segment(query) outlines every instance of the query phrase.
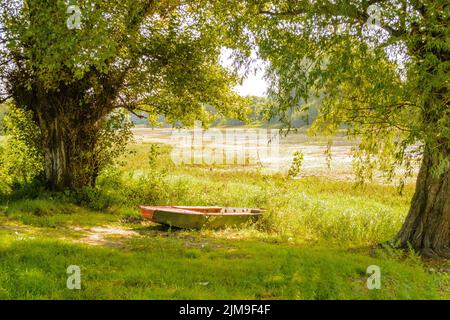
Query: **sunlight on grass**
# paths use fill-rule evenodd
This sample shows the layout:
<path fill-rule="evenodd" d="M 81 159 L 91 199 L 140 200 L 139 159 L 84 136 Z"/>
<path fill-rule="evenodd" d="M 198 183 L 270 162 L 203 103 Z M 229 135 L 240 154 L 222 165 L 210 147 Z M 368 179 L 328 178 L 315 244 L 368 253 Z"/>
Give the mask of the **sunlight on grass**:
<path fill-rule="evenodd" d="M 100 177 L 98 186 L 74 193 L 52 194 L 44 192 L 37 197 L 18 200 L 8 199 L 0 202 L 0 298 L 61 299 L 449 299 L 448 263 L 441 263 L 430 272 L 430 267 L 415 256 L 390 249 L 376 249 L 379 243 L 392 240 L 406 215 L 413 189 L 409 184 L 401 196 L 394 186 L 369 184 L 358 188 L 351 182 L 309 177 L 294 181 L 279 174 L 269 176 L 256 172 L 222 171 L 214 168 L 174 166 L 168 159 L 170 148 L 162 147 L 162 153 L 153 167 L 148 164 L 148 145 L 138 145 L 119 169 L 111 169 Z M 256 207 L 266 209 L 263 218 L 254 225 L 239 229 L 207 230 L 172 230 L 141 220 L 137 208 L 139 204 L 156 205 L 210 205 Z M 80 265 L 82 272 L 82 291 L 66 289 L 66 268 L 70 265 Z M 368 290 L 366 268 L 374 263 L 382 269 L 382 290 Z"/>
<path fill-rule="evenodd" d="M 0 267 L 1 273 L 0 298 L 26 298 L 79 299 L 231 299 L 386 299 L 440 298 L 439 290 L 443 280 L 436 276 L 428 274 L 418 265 L 412 262 L 353 254 L 337 249 L 309 248 L 241 240 L 232 242 L 206 239 L 189 239 L 174 237 L 146 237 L 129 241 L 131 246 L 126 251 L 102 247 L 89 247 L 51 240 L 39 239 L 27 241 L 15 241 L 7 248 L 2 248 Z M 383 288 L 379 290 L 367 290 L 365 282 L 367 278 L 365 271 L 370 264 L 379 265 L 383 271 Z M 82 290 L 69 290 L 65 287 L 67 265 L 80 265 L 82 272 Z"/>

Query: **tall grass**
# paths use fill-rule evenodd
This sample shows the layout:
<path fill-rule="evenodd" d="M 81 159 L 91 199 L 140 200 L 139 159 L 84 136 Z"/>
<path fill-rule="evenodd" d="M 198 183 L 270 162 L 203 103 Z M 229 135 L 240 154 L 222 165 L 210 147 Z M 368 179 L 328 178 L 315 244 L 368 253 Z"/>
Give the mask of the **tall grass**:
<path fill-rule="evenodd" d="M 394 186 L 372 185 L 357 187 L 352 182 L 329 180 L 322 178 L 308 178 L 293 180 L 279 174 L 269 176 L 256 172 L 246 172 L 226 171 L 212 167 L 178 167 L 172 164 L 169 156 L 171 148 L 161 147 L 159 158 L 154 159 L 154 154 L 149 156 L 151 145 L 134 145 L 132 155 L 123 159 L 123 167 L 107 169 L 99 179 L 97 187 L 59 194 L 49 194 L 43 193 L 34 200 L 22 200 L 9 207 L 7 212 L 24 211 L 36 216 L 46 216 L 56 212 L 63 213 L 71 210 L 67 203 L 88 207 L 93 210 L 120 212 L 130 215 L 138 215 L 137 205 L 206 205 L 254 207 L 262 208 L 266 211 L 262 219 L 254 228 L 259 232 L 293 241 L 301 242 L 359 246 L 371 245 L 392 239 L 399 229 L 406 214 L 414 186 L 407 186 L 403 195 L 399 195 Z M 31 206 L 28 201 L 34 201 Z"/>
<path fill-rule="evenodd" d="M 371 184 L 356 188 L 353 183 L 319 178 L 290 179 L 282 175 L 269 175 L 214 167 L 174 166 L 170 160 L 170 147 L 161 147 L 157 159 L 150 144 L 132 145 L 133 153 L 123 159 L 123 167 L 108 168 L 100 177 L 97 186 L 73 192 L 53 193 L 41 191 L 22 198 L 6 197 L 0 200 L 0 224 L 11 228 L 0 228 L 0 298 L 101 299 L 304 299 L 436 299 L 449 297 L 448 276 L 442 272 L 429 272 L 413 253 L 407 255 L 391 249 L 372 250 L 374 245 L 392 239 L 405 217 L 414 186 L 407 186 L 403 195 L 398 195 L 396 187 Z M 256 207 L 262 208 L 266 211 L 259 222 L 242 230 L 226 230 L 176 231 L 153 228 L 146 225 L 124 222 L 134 219 L 120 219 L 140 216 L 136 206 L 141 205 L 210 205 Z M 107 226 L 111 224 L 132 229 L 140 235 L 120 240 L 117 247 L 108 245 L 90 246 L 77 242 L 93 226 Z M 66 267 L 72 264 L 82 266 L 82 291 L 66 290 Z M 365 269 L 372 264 L 382 267 L 382 290 L 367 290 Z"/>

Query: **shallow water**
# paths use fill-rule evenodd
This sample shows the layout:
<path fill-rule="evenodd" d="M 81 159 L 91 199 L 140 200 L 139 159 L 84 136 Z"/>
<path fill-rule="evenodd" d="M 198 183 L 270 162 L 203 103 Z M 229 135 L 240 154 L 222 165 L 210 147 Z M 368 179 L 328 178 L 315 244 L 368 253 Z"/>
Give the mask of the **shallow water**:
<path fill-rule="evenodd" d="M 176 130 L 168 128 L 135 128 L 133 130 L 136 141 L 143 143 L 160 143 L 174 146 L 172 160 L 185 163 L 239 165 L 244 169 L 250 169 L 258 166 L 265 170 L 277 172 L 286 172 L 290 168 L 295 151 L 303 152 L 302 173 L 306 175 L 329 175 L 352 176 L 352 149 L 356 143 L 342 136 L 334 138 L 331 150 L 330 166 L 328 169 L 326 152 L 328 140 L 322 137 L 311 137 L 302 132 L 291 133 L 286 136 L 278 134 L 278 130 L 254 129 L 235 128 L 229 129 L 215 129 L 207 131 L 181 130 Z"/>

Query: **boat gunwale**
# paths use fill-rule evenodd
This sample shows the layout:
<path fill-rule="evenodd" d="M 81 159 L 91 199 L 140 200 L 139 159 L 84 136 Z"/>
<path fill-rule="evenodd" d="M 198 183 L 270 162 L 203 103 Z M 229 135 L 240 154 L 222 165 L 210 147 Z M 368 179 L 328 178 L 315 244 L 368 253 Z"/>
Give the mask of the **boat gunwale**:
<path fill-rule="evenodd" d="M 240 211 L 234 212 L 203 212 L 185 209 L 190 207 L 188 206 L 139 206 L 141 210 L 153 211 L 153 214 L 160 212 L 178 214 L 190 215 L 213 216 L 255 216 L 262 215 L 263 210 L 254 208 L 244 208 L 253 211 L 259 211 L 257 212 L 238 212 Z M 209 208 L 214 209 L 222 209 L 227 207 L 205 207 L 195 206 L 194 208 L 198 208 L 205 209 Z"/>

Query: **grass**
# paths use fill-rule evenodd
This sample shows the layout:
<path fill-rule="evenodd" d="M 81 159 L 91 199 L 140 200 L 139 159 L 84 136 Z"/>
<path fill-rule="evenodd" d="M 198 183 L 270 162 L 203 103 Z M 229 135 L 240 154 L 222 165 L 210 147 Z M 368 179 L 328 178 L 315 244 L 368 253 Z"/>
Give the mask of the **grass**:
<path fill-rule="evenodd" d="M 421 261 L 416 255 L 379 247 L 379 243 L 391 240 L 400 227 L 408 208 L 414 186 L 406 186 L 404 195 L 399 195 L 393 186 L 370 184 L 358 189 L 351 182 L 314 178 L 291 180 L 281 175 L 268 176 L 257 172 L 244 172 L 231 168 L 175 166 L 169 161 L 170 148 L 162 146 L 155 165 L 149 165 L 149 144 L 132 145 L 132 153 L 123 158 L 121 169 L 111 169 L 102 176 L 97 189 L 87 189 L 75 194 L 42 194 L 34 198 L 15 200 L 3 200 L 0 204 L 0 298 L 7 299 L 304 299 L 450 299 L 448 261 Z M 172 230 L 139 220 L 137 205 L 143 204 L 220 205 L 261 207 L 267 210 L 264 218 L 255 225 L 243 229 L 209 230 Z M 66 267 L 77 264 L 81 267 L 82 290 L 68 290 Z M 380 265 L 382 286 L 380 290 L 368 290 L 366 269 L 370 265 Z"/>
<path fill-rule="evenodd" d="M 287 244 L 270 243 L 242 240 L 238 241 L 213 240 L 197 237 L 168 236 L 164 237 L 143 234 L 142 238 L 125 241 L 128 247 L 119 249 L 100 247 L 90 247 L 42 238 L 21 241 L 10 239 L 9 243 L 2 242 L 0 267 L 2 271 L 0 291 L 0 298 L 65 299 L 262 299 L 434 299 L 443 297 L 438 289 L 444 284 L 438 276 L 427 274 L 420 265 L 410 262 L 401 262 L 381 257 L 369 257 L 340 250 L 291 246 Z M 382 290 L 367 290 L 365 269 L 372 264 L 380 265 L 383 275 Z M 67 265 L 80 265 L 82 273 L 82 290 L 69 290 L 65 287 L 67 276 L 66 271 Z"/>

